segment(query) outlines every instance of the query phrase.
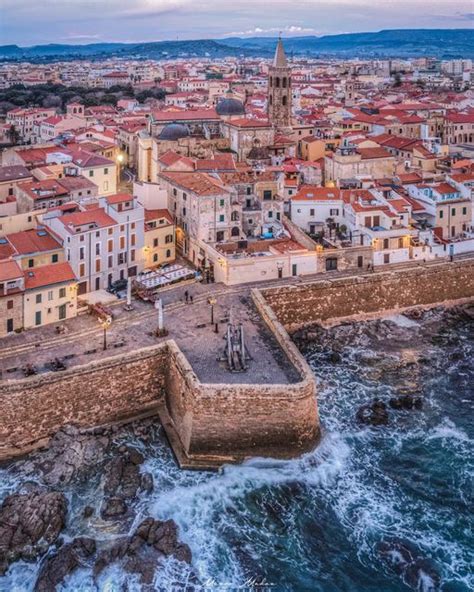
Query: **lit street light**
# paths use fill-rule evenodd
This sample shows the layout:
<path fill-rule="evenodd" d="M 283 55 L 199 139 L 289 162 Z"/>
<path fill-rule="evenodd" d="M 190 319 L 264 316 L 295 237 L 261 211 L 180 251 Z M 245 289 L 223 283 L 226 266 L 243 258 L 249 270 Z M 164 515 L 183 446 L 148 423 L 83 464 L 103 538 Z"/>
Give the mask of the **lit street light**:
<path fill-rule="evenodd" d="M 217 302 L 215 298 L 214 297 L 210 297 L 208 300 L 209 305 L 210 303 L 211 309 L 211 325 L 215 324 L 214 323 L 214 306 L 216 303 Z"/>
<path fill-rule="evenodd" d="M 105 351 L 107 348 L 107 331 L 110 326 L 112 322 L 112 319 L 110 315 L 105 316 L 107 317 L 99 317 L 98 320 L 99 323 L 103 329 L 104 333 L 103 334 L 103 350 Z"/>

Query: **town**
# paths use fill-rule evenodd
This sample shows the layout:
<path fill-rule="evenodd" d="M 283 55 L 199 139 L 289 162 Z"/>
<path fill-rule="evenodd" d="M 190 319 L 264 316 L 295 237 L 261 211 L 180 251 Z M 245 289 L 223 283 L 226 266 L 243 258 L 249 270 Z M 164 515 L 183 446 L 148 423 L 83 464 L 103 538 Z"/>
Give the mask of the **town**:
<path fill-rule="evenodd" d="M 196 280 L 232 286 L 345 271 L 375 271 L 389 267 L 460 257 L 474 251 L 474 102 L 472 60 L 330 60 L 289 58 L 280 38 L 273 60 L 232 58 L 217 60 L 182 58 L 170 61 L 116 59 L 45 64 L 3 63 L 0 67 L 3 119 L 0 129 L 2 147 L 0 174 L 0 336 L 51 324 L 59 325 L 92 305 L 110 301 L 108 290 L 125 297 L 129 277 L 133 294 L 154 302 L 165 284 Z M 10 102 L 39 88 L 42 103 L 17 106 Z M 64 94 L 43 93 L 60 85 Z"/>

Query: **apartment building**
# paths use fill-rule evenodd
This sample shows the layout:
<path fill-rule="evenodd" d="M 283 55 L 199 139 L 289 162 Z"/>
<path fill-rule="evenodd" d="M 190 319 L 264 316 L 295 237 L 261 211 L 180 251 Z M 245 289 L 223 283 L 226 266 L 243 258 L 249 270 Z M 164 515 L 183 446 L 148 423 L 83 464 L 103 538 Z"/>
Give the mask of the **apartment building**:
<path fill-rule="evenodd" d="M 176 256 L 175 241 L 175 228 L 171 214 L 167 209 L 145 209 L 145 216 L 144 251 L 144 268 L 154 268 L 170 262 L 174 261 Z"/>

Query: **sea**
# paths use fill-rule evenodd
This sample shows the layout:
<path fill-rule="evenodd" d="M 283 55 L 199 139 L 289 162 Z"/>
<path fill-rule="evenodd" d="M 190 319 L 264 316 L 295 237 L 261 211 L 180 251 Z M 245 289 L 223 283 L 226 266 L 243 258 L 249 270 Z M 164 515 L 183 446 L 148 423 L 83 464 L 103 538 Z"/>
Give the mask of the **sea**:
<path fill-rule="evenodd" d="M 136 501 L 134 521 L 125 527 L 130 531 L 146 516 L 176 521 L 180 538 L 191 547 L 193 559 L 191 568 L 170 558 L 155 572 L 154 591 L 207 590 L 297 592 L 468 592 L 474 590 L 473 561 L 473 468 L 474 320 L 461 310 L 434 309 L 417 315 L 392 317 L 316 330 L 309 339 L 296 342 L 316 375 L 322 432 L 321 444 L 312 452 L 290 461 L 256 458 L 238 466 L 226 466 L 218 473 L 179 471 L 159 426 L 146 444 L 126 428 L 117 435 L 117 444 L 128 443 L 141 451 L 146 459 L 142 469 L 153 474 L 154 491 Z M 104 542 L 118 536 L 119 529 L 82 519 L 84 506 L 97 504 L 101 496 L 101 474 L 66 489 L 70 508 L 64 541 L 83 534 Z M 115 564 L 95 580 L 89 568 L 78 569 L 57 589 L 63 592 L 141 592 L 142 584 Z M 22 592 L 33 591 L 41 559 L 34 563 L 16 562 L 0 581 L 1 591 Z M 0 500 L 36 476 L 22 474 L 20 460 L 0 470 Z M 387 403 L 389 418 L 387 425 L 375 426 L 359 423 L 357 409 L 377 399 Z M 422 399 L 422 409 L 392 410 L 389 400 L 406 394 Z M 196 573 L 200 586 L 191 588 Z"/>

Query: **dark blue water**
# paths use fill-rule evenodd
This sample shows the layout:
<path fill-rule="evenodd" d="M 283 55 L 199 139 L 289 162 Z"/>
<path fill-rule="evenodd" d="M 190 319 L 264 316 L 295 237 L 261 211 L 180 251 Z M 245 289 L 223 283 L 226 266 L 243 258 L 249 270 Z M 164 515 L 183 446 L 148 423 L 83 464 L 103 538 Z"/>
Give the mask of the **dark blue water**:
<path fill-rule="evenodd" d="M 472 432 L 474 323 L 465 315 L 432 311 L 416 322 L 402 317 L 321 331 L 317 342 L 301 346 L 319 381 L 319 407 L 324 434 L 321 445 L 312 453 L 293 461 L 254 460 L 242 466 L 228 467 L 220 475 L 178 471 L 160 433 L 154 443 L 145 445 L 125 431 L 121 438 L 138 446 L 147 455 L 146 469 L 154 473 L 155 493 L 139 501 L 137 522 L 145 515 L 174 519 L 180 527 L 181 538 L 192 547 L 194 567 L 207 590 L 344 591 L 402 592 L 407 590 L 465 592 L 474 589 L 472 570 Z M 408 392 L 423 398 L 423 410 L 391 411 L 388 425 L 375 428 L 359 424 L 355 417 L 358 408 L 376 397 L 382 400 Z M 100 539 L 114 538 L 115 533 L 98 524 L 83 523 L 79 517 L 83 507 L 100 496 L 100 480 L 92 478 L 85 488 L 68 492 L 73 510 L 66 536 L 86 533 Z M 141 590 L 140 585 L 115 567 L 94 582 L 88 570 L 79 571 L 64 584 L 63 591 L 120 591 L 126 582 L 129 590 Z M 0 590 L 32 591 L 37 565 L 18 562 L 0 584 Z M 178 562 L 170 560 L 156 575 L 155 590 L 184 590 L 189 573 Z M 18 477 L 5 470 L 1 475 L 4 494 L 18 487 Z"/>

